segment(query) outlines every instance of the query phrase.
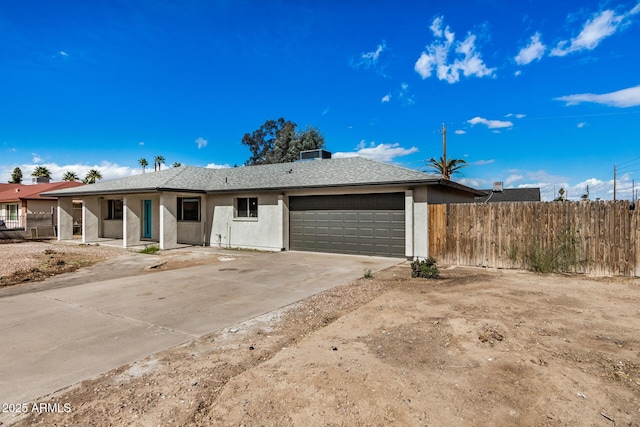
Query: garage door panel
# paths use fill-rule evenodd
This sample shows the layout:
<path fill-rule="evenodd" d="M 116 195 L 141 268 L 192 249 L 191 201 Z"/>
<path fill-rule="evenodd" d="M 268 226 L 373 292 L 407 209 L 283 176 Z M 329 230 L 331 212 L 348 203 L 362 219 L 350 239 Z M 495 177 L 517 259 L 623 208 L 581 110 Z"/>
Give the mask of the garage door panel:
<path fill-rule="evenodd" d="M 405 220 L 405 213 L 403 212 L 394 212 L 391 214 L 392 218 L 392 222 L 397 223 L 402 223 L 402 224 L 404 228 Z"/>
<path fill-rule="evenodd" d="M 349 227 L 345 227 L 343 230 L 344 234 L 344 237 L 349 238 L 357 238 L 358 236 L 358 228 L 350 225 Z"/>
<path fill-rule="evenodd" d="M 316 228 L 316 235 L 320 237 L 320 236 L 323 237 L 329 236 L 329 227 L 324 226 L 320 226 Z"/>
<path fill-rule="evenodd" d="M 326 212 L 318 212 L 317 214 L 316 212 L 315 221 L 318 222 L 329 222 L 330 220 L 330 215 Z"/>
<path fill-rule="evenodd" d="M 403 257 L 405 253 L 405 227 L 404 192 L 385 195 L 313 196 L 290 198 L 290 249 L 297 250 Z"/>
<path fill-rule="evenodd" d="M 391 235 L 391 230 L 387 229 L 380 228 L 376 228 L 375 231 L 375 238 L 378 239 L 383 239 L 387 240 L 390 239 Z"/>
<path fill-rule="evenodd" d="M 359 218 L 358 218 L 360 222 L 373 222 L 374 220 L 374 214 L 371 212 L 365 212 L 359 214 Z"/>

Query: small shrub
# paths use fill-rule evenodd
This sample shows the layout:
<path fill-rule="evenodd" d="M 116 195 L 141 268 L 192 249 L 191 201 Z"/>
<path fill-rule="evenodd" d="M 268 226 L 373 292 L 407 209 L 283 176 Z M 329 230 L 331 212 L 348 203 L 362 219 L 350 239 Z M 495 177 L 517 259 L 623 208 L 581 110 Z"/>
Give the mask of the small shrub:
<path fill-rule="evenodd" d="M 364 278 L 368 279 L 372 279 L 373 278 L 373 274 L 371 270 L 372 269 L 365 269 L 364 272 Z"/>
<path fill-rule="evenodd" d="M 424 260 L 415 260 L 411 263 L 412 275 L 413 278 L 418 278 L 436 279 L 440 277 L 439 270 L 437 266 L 436 261 L 432 256 Z"/>
<path fill-rule="evenodd" d="M 528 251 L 526 258 L 527 267 L 531 270 L 538 273 L 567 272 L 577 272 L 582 264 L 586 261 L 580 245 L 580 237 L 578 231 L 572 228 L 568 227 L 555 236 L 549 247 L 545 247 L 541 244 L 536 242 L 531 245 Z"/>
<path fill-rule="evenodd" d="M 148 246 L 143 249 L 139 251 L 139 253 L 144 254 L 154 254 L 160 250 L 160 248 L 156 246 Z"/>

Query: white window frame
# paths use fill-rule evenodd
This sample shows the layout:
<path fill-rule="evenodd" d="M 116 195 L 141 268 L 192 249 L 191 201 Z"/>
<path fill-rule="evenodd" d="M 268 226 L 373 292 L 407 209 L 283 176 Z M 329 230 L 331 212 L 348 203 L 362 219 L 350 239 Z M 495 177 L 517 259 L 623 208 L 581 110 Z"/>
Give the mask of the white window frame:
<path fill-rule="evenodd" d="M 259 216 L 259 198 L 256 196 L 252 197 L 241 197 L 235 198 L 235 218 L 246 219 L 252 219 L 257 220 Z M 245 210 L 240 210 L 240 200 L 246 201 L 246 206 Z M 255 210 L 253 213 L 251 207 L 252 200 L 255 201 Z"/>

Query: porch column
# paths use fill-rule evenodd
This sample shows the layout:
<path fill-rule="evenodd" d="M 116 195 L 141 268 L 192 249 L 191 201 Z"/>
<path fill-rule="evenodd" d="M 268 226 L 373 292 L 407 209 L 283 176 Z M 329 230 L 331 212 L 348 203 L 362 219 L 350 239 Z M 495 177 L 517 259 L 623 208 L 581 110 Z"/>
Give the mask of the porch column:
<path fill-rule="evenodd" d="M 427 192 L 427 186 L 414 189 L 413 200 L 413 226 L 414 232 L 413 236 L 414 240 L 413 246 L 414 248 L 413 259 L 418 258 L 423 259 L 429 257 L 428 248 L 428 215 Z"/>
<path fill-rule="evenodd" d="M 123 247 L 125 248 L 131 246 L 139 245 L 141 241 L 141 227 L 142 209 L 140 197 L 130 196 L 125 196 L 123 199 Z"/>
<path fill-rule="evenodd" d="M 86 243 L 95 242 L 99 240 L 101 215 L 100 208 L 100 199 L 97 197 L 88 197 L 83 199 L 82 216 L 82 243 Z"/>
<path fill-rule="evenodd" d="M 160 195 L 159 217 L 160 225 L 160 231 L 159 242 L 161 250 L 176 248 L 177 246 L 177 201 L 175 193 L 162 192 Z"/>
<path fill-rule="evenodd" d="M 71 240 L 73 237 L 73 199 L 70 197 L 58 197 L 57 212 L 57 241 L 66 240 Z"/>
<path fill-rule="evenodd" d="M 414 233 L 413 218 L 413 190 L 406 190 L 405 193 L 405 256 L 408 258 L 412 258 L 414 253 L 413 240 Z"/>
<path fill-rule="evenodd" d="M 281 250 L 289 250 L 289 211 L 288 196 L 284 195 L 278 195 L 278 210 L 280 219 L 281 227 L 281 241 L 280 246 Z"/>

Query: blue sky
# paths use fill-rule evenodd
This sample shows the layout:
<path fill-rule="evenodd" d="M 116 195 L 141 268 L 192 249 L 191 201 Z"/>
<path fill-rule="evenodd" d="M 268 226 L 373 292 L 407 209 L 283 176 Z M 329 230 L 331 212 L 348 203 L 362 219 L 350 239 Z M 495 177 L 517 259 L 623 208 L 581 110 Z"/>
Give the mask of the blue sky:
<path fill-rule="evenodd" d="M 47 165 L 56 181 L 69 169 L 83 176 L 91 167 L 101 170 L 105 180 L 140 173 L 137 159 L 164 155 L 168 168 L 174 162 L 197 166 L 221 167 L 243 164 L 251 155 L 240 139 L 270 119 L 284 118 L 296 122 L 301 130 L 308 125 L 318 128 L 326 138 L 326 148 L 337 156 L 360 155 L 414 169 L 442 153 L 441 125 L 447 126 L 447 157 L 465 159 L 470 165 L 455 180 L 477 188 L 490 188 L 493 181 L 503 181 L 507 188 L 538 186 L 547 201 L 563 186 L 574 199 L 589 189 L 591 198 L 612 199 L 614 164 L 618 169 L 618 197 L 631 198 L 632 179 L 640 180 L 640 1 L 528 1 L 488 0 L 438 2 L 430 1 L 263 1 L 129 0 L 63 1 L 27 0 L 0 4 L 0 181 L 7 182 L 14 167 L 19 166 L 27 179 L 36 165 Z"/>

